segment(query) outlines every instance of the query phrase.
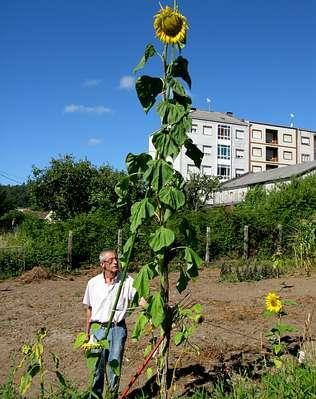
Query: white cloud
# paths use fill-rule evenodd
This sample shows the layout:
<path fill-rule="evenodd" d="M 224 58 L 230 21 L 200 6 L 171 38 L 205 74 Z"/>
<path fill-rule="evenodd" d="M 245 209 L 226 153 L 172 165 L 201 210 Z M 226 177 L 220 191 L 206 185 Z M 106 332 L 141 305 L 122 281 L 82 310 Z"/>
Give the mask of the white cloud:
<path fill-rule="evenodd" d="M 134 88 L 134 86 L 135 80 L 133 76 L 126 75 L 128 76 L 122 76 L 119 83 L 119 88 L 125 90 L 130 90 Z"/>
<path fill-rule="evenodd" d="M 95 87 L 101 84 L 102 80 L 100 79 L 87 79 L 82 83 L 83 87 Z"/>
<path fill-rule="evenodd" d="M 106 113 L 110 113 L 112 110 L 109 108 L 102 106 L 95 106 L 93 107 L 81 105 L 69 104 L 71 105 L 66 105 L 64 108 L 64 112 L 67 113 L 83 113 L 98 114 L 100 115 Z"/>
<path fill-rule="evenodd" d="M 95 146 L 101 143 L 103 141 L 100 139 L 94 138 L 90 138 L 88 141 L 88 145 L 91 146 Z"/>

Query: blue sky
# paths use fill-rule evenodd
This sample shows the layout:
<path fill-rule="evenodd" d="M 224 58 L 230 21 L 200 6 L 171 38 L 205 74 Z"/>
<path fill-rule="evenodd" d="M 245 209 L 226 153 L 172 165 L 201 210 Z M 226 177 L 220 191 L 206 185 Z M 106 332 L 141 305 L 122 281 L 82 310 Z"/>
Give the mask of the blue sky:
<path fill-rule="evenodd" d="M 25 181 L 31 175 L 32 165 L 47 167 L 51 158 L 72 153 L 78 160 L 87 157 L 94 165 L 109 164 L 118 169 L 124 168 L 124 160 L 128 152 L 140 153 L 147 150 L 148 136 L 159 124 L 154 112 L 146 116 L 137 100 L 134 88 L 132 69 L 138 63 L 146 44 L 152 42 L 159 50 L 162 46 L 154 37 L 152 24 L 153 16 L 160 7 L 156 0 L 28 0 L 11 0 L 1 3 L 0 22 L 0 184 L 13 184 Z M 209 109 L 205 98 L 211 98 L 212 111 L 232 111 L 235 115 L 252 120 L 289 124 L 291 112 L 295 114 L 294 123 L 298 126 L 316 130 L 316 22 L 316 2 L 312 0 L 239 0 L 180 0 L 181 11 L 187 16 L 190 26 L 187 45 L 182 55 L 189 59 L 192 82 L 193 106 L 202 109 Z M 158 59 L 151 61 L 144 73 L 153 75 L 159 71 Z M 171 0 L 161 0 L 162 5 L 171 4 Z"/>

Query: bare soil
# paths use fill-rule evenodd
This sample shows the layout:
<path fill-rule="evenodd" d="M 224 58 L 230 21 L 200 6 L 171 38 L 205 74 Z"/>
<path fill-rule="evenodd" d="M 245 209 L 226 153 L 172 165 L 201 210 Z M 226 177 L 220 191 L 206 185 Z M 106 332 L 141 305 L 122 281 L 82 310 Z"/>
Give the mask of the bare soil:
<path fill-rule="evenodd" d="M 181 297 L 190 292 L 188 299 L 194 303 L 201 303 L 203 307 L 204 320 L 200 325 L 192 340 L 200 349 L 199 354 L 191 347 L 183 353 L 177 365 L 175 388 L 177 393 L 187 392 L 193 387 L 211 383 L 217 369 L 225 370 L 234 363 L 234 359 L 247 358 L 253 363 L 256 357 L 263 353 L 266 344 L 265 333 L 274 321 L 262 316 L 265 295 L 270 291 L 278 292 L 281 297 L 297 301 L 297 305 L 290 308 L 285 321 L 297 327 L 302 335 L 304 330 L 304 323 L 308 314 L 313 312 L 316 304 L 316 274 L 309 277 L 300 276 L 284 277 L 256 282 L 232 283 L 220 283 L 218 269 L 206 268 L 201 273 L 197 281 L 190 284 L 189 289 Z M 1 329 L 0 344 L 0 384 L 5 381 L 11 365 L 18 362 L 20 346 L 24 343 L 34 342 L 35 332 L 42 327 L 47 327 L 46 352 L 54 352 L 60 356 L 61 367 L 67 378 L 74 380 L 81 388 L 86 385 L 88 378 L 84 357 L 81 352 L 72 350 L 72 344 L 76 335 L 83 330 L 85 314 L 82 299 L 86 284 L 89 278 L 99 273 L 99 269 L 88 270 L 76 277 L 51 276 L 37 270 L 33 279 L 31 274 L 15 280 L 8 280 L 0 283 L 0 325 Z M 121 382 L 122 391 L 143 361 L 143 351 L 150 337 L 143 337 L 140 342 L 134 342 L 128 337 L 124 358 L 123 373 Z M 137 381 L 131 390 L 140 388 L 146 383 L 146 378 L 143 374 Z M 180 349 L 172 347 L 171 369 L 180 353 Z M 136 311 L 126 320 L 130 332 L 137 315 Z M 174 288 L 170 299 L 175 303 L 181 298 Z M 311 334 L 315 333 L 316 319 L 315 314 L 311 326 Z M 171 275 L 171 286 L 175 285 L 177 275 Z M 154 367 L 154 359 L 150 365 Z"/>

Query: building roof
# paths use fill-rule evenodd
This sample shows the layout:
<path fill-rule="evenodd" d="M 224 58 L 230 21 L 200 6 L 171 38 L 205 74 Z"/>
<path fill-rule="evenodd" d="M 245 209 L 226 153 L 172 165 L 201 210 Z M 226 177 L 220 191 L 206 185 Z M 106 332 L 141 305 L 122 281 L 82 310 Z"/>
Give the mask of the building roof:
<path fill-rule="evenodd" d="M 272 169 L 267 171 L 254 173 L 252 172 L 247 173 L 239 177 L 230 180 L 221 184 L 219 191 L 224 191 L 258 184 L 273 183 L 278 181 L 287 180 L 291 178 L 300 176 L 308 173 L 316 169 L 316 159 L 314 161 Z"/>
<path fill-rule="evenodd" d="M 249 123 L 250 124 L 256 124 L 270 126 L 279 127 L 289 129 L 298 130 L 312 133 L 316 133 L 316 131 L 308 128 L 303 128 L 294 126 L 290 126 L 286 125 L 272 123 L 270 122 L 266 122 L 254 121 L 250 120 Z"/>
<path fill-rule="evenodd" d="M 232 113 L 213 112 L 198 110 L 196 110 L 195 109 L 191 111 L 190 115 L 192 119 L 206 120 L 209 121 L 218 122 L 237 125 L 248 126 L 248 124 L 245 120 L 234 117 Z"/>
<path fill-rule="evenodd" d="M 205 111 L 192 108 L 191 115 L 192 119 L 204 120 L 208 121 L 225 123 L 230 124 L 246 126 L 249 126 L 249 124 L 257 124 L 269 126 L 279 127 L 296 130 L 298 129 L 304 131 L 312 133 L 316 133 L 316 131 L 308 128 L 304 128 L 293 126 L 289 126 L 275 123 L 271 122 L 264 122 L 260 121 L 246 120 L 243 118 L 238 118 L 234 116 L 232 112 L 221 112 Z"/>

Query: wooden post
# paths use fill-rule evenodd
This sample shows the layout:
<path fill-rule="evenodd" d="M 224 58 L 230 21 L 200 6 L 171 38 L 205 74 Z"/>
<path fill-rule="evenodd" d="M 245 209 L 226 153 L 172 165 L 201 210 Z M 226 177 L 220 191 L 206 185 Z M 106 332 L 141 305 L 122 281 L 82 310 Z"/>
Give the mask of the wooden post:
<path fill-rule="evenodd" d="M 209 254 L 210 250 L 210 228 L 209 225 L 206 229 L 206 244 L 205 259 L 205 263 L 208 264 L 210 260 L 210 252 Z"/>
<path fill-rule="evenodd" d="M 246 225 L 244 227 L 244 258 L 248 259 L 249 255 L 249 227 L 250 226 Z"/>
<path fill-rule="evenodd" d="M 72 267 L 72 261 L 73 243 L 73 232 L 74 231 L 70 230 L 68 236 L 67 256 L 67 260 L 68 266 Z"/>
<path fill-rule="evenodd" d="M 117 239 L 117 246 L 118 254 L 120 257 L 122 250 L 122 229 L 120 229 L 118 230 Z"/>
<path fill-rule="evenodd" d="M 282 224 L 278 224 L 277 226 L 278 230 L 278 244 L 281 250 L 282 247 L 283 235 L 283 228 Z"/>

